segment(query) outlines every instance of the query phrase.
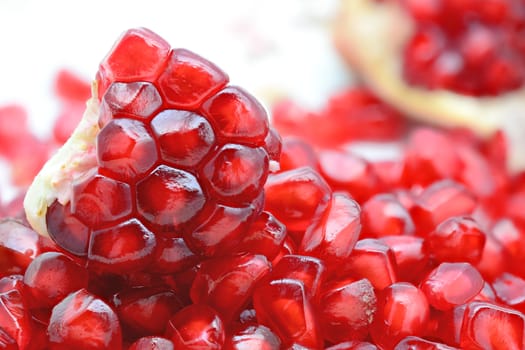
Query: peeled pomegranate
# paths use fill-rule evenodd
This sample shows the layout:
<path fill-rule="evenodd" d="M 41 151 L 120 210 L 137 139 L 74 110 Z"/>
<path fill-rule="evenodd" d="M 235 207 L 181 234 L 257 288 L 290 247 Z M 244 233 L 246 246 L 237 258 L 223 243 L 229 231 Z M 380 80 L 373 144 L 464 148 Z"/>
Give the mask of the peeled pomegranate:
<path fill-rule="evenodd" d="M 311 137 L 321 119 L 307 118 L 308 132 L 291 134 L 284 124 L 270 125 L 265 108 L 244 89 L 228 84 L 228 76 L 213 63 L 186 49 L 174 49 L 149 29 L 139 28 L 125 31 L 101 63 L 84 116 L 64 146 L 47 162 L 28 190 L 24 202 L 27 220 L 11 218 L 0 221 L 0 348 L 25 350 L 100 349 L 116 350 L 231 349 L 525 349 L 525 285 L 524 254 L 525 220 L 521 210 L 525 176 L 509 172 L 503 160 L 508 155 L 497 139 L 485 140 L 471 131 L 408 127 L 401 114 L 360 86 L 329 101 L 325 113 L 342 117 L 349 113 L 352 122 L 330 125 Z M 384 135 L 370 143 L 385 152 L 396 142 L 399 151 L 390 159 L 375 159 L 343 145 L 343 140 L 372 139 L 370 135 Z M 59 92 L 68 98 L 86 93 L 80 83 L 65 78 L 75 89 Z M 283 118 L 298 112 L 281 104 L 278 111 Z M 359 125 L 367 130 L 349 130 Z"/>

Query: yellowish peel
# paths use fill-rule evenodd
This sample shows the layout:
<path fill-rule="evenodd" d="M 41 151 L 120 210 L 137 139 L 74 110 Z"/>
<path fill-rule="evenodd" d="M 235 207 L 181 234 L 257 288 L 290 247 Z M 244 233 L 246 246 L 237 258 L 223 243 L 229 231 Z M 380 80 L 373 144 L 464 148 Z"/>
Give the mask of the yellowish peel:
<path fill-rule="evenodd" d="M 498 130 L 502 130 L 506 133 L 509 144 L 509 155 L 508 164 L 509 170 L 514 171 L 525 169 L 525 158 L 521 152 L 525 147 L 525 88 L 495 97 L 471 97 L 443 90 L 426 90 L 406 84 L 402 76 L 402 48 L 412 33 L 413 25 L 411 18 L 393 1 L 378 2 L 374 0 L 343 0 L 339 17 L 335 22 L 334 31 L 335 44 L 342 55 L 355 70 L 359 72 L 366 84 L 372 88 L 380 97 L 411 117 L 426 122 L 446 127 L 468 127 L 482 137 L 488 137 Z"/>
<path fill-rule="evenodd" d="M 35 178 L 28 190 L 24 199 L 24 207 L 27 219 L 34 230 L 43 235 L 48 236 L 46 224 L 46 215 L 47 209 L 56 199 L 62 204 L 67 204 L 71 196 L 71 183 L 80 176 L 96 166 L 96 159 L 95 148 L 96 136 L 99 130 L 98 122 L 99 112 L 99 105 L 96 96 L 96 82 L 92 86 L 92 97 L 86 102 L 86 109 L 80 122 L 69 139 L 46 163 Z"/>

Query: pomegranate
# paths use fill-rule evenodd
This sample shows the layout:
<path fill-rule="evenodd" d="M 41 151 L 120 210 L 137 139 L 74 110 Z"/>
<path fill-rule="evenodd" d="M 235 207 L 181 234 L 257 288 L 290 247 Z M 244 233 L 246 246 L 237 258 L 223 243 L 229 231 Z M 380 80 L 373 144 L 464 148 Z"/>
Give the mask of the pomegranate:
<path fill-rule="evenodd" d="M 346 122 L 319 129 L 318 137 L 308 136 L 320 120 L 311 118 L 310 131 L 290 136 L 283 124 L 271 127 L 264 108 L 244 89 L 229 84 L 226 74 L 211 62 L 187 50 L 174 49 L 150 30 L 139 28 L 126 31 L 102 61 L 85 114 L 63 147 L 46 163 L 27 192 L 24 202 L 26 218 L 5 218 L 0 223 L 0 348 L 25 350 L 100 349 L 130 350 L 219 349 L 525 349 L 525 273 L 523 265 L 525 219 L 519 208 L 523 200 L 524 176 L 505 169 L 506 150 L 498 136 L 487 141 L 471 131 L 413 127 L 408 131 L 401 115 L 361 86 L 330 99 L 325 114 L 354 115 Z M 373 140 L 373 146 L 390 150 L 394 139 L 398 148 L 394 158 L 376 160 L 342 144 L 348 140 Z M 85 85 L 66 74 L 56 90 L 61 99 L 83 99 Z M 297 113 L 293 106 L 279 106 L 280 117 Z M 367 131 L 348 130 L 356 125 L 366 127 Z"/>

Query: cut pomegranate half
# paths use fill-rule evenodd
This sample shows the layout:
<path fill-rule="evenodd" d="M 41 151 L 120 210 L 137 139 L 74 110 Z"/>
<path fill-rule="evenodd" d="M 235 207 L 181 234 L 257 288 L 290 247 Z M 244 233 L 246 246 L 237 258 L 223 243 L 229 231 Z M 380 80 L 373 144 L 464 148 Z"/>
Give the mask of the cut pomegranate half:
<path fill-rule="evenodd" d="M 519 40 L 521 34 L 508 35 L 506 31 L 496 26 L 493 19 L 482 19 L 479 14 L 491 6 L 478 6 L 476 1 L 435 1 L 427 2 L 388 0 L 384 1 L 368 0 L 343 0 L 338 19 L 335 24 L 334 37 L 336 46 L 343 57 L 358 73 L 376 94 L 409 116 L 439 125 L 470 128 L 482 136 L 489 136 L 500 129 L 505 131 L 510 147 L 508 166 L 515 170 L 525 168 L 525 162 L 519 151 L 524 148 L 522 135 L 525 128 L 524 102 L 525 90 L 522 86 L 524 71 L 518 57 L 522 56 Z M 479 59 L 486 59 L 481 55 L 490 53 L 490 35 L 496 33 L 510 42 L 517 52 L 507 55 L 509 59 L 500 58 L 489 60 L 494 67 L 470 69 L 468 78 L 454 71 L 464 66 L 477 55 Z M 436 29 L 452 32 L 450 41 L 464 38 L 455 51 L 449 47 L 448 38 L 443 34 L 437 39 L 433 35 Z M 510 10 L 502 13 L 498 23 L 515 20 L 521 12 Z M 481 91 L 455 86 L 479 80 L 483 75 L 491 75 L 473 86 Z M 431 66 L 415 67 L 425 59 L 432 61 L 439 71 L 431 71 Z M 499 29 L 490 31 L 473 27 L 486 22 Z M 504 40 L 499 38 L 497 55 L 504 55 Z M 511 1 L 496 1 L 496 6 L 511 7 Z M 465 28 L 449 28 L 451 24 L 460 25 L 466 22 Z M 403 73 L 407 71 L 418 74 L 416 78 Z M 421 23 L 427 23 L 428 30 L 423 31 Z M 433 80 L 424 85 L 420 79 Z M 444 18 L 427 18 L 437 14 Z M 472 20 L 473 15 L 480 20 Z M 516 8 L 524 9 L 521 4 Z M 415 52 L 405 53 L 411 49 Z"/>
<path fill-rule="evenodd" d="M 168 43 L 147 28 L 126 30 L 102 61 L 85 114 L 70 138 L 54 157 L 49 160 L 29 188 L 24 203 L 28 221 L 38 233 L 49 236 L 68 253 L 85 258 L 88 268 L 117 273 L 143 270 L 160 259 L 165 266 L 166 239 L 183 239 L 190 251 L 207 255 L 222 255 L 227 247 L 235 246 L 263 210 L 264 187 L 269 171 L 278 168 L 279 137 L 269 135 L 270 129 L 266 110 L 250 93 L 238 87 L 228 85 L 228 76 L 217 66 L 194 53 L 184 49 L 171 49 Z M 183 260 L 188 254 L 183 257 L 170 257 L 172 261 Z"/>

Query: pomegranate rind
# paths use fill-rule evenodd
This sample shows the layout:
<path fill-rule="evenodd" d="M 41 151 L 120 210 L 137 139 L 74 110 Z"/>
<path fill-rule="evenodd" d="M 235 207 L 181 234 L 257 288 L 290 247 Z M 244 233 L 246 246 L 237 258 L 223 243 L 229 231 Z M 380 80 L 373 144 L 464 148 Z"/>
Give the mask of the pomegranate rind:
<path fill-rule="evenodd" d="M 80 176 L 97 166 L 95 149 L 96 137 L 100 129 L 98 124 L 99 112 L 99 103 L 96 97 L 96 82 L 92 82 L 92 97 L 86 103 L 86 109 L 81 120 L 70 137 L 64 144 L 46 163 L 37 175 L 28 189 L 24 199 L 24 208 L 27 220 L 35 231 L 44 236 L 49 236 L 46 223 L 47 208 L 56 200 L 64 205 L 68 203 L 71 197 L 71 183 Z"/>
<path fill-rule="evenodd" d="M 334 24 L 333 34 L 336 48 L 351 67 L 358 72 L 368 86 L 383 99 L 411 117 L 426 122 L 446 127 L 467 127 L 482 137 L 488 137 L 498 130 L 503 130 L 506 134 L 509 145 L 508 169 L 512 171 L 525 170 L 525 158 L 519 153 L 525 146 L 525 88 L 492 97 L 474 97 L 460 94 L 445 90 L 428 90 L 411 85 L 403 79 L 402 68 L 403 47 L 413 32 L 413 21 L 395 1 L 355 0 L 341 0 L 339 15 Z"/>

